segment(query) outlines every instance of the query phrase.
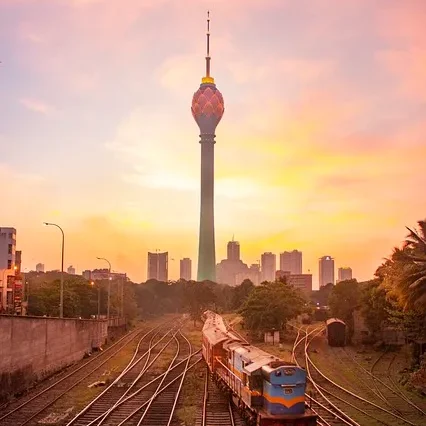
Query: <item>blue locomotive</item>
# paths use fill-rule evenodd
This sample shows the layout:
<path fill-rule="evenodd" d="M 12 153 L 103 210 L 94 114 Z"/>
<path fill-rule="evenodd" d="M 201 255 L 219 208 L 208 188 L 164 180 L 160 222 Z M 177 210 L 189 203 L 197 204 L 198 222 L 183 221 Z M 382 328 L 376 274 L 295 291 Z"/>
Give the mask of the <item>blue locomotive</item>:
<path fill-rule="evenodd" d="M 225 388 L 231 392 L 235 403 L 243 412 L 245 417 L 252 425 L 261 426 L 313 426 L 317 424 L 317 418 L 305 404 L 306 374 L 305 370 L 295 365 L 284 361 L 256 347 L 241 341 L 239 337 L 227 330 L 222 317 L 208 310 L 204 315 L 205 321 L 203 329 L 203 356 L 212 374 Z"/>

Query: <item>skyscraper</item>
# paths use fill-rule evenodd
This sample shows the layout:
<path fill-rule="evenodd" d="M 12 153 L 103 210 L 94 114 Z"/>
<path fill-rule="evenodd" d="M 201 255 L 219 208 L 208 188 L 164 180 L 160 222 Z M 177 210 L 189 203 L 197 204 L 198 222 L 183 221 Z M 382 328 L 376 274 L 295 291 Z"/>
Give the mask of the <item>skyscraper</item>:
<path fill-rule="evenodd" d="M 45 272 L 45 265 L 41 263 L 38 263 L 36 266 L 36 272 Z"/>
<path fill-rule="evenodd" d="M 339 268 L 338 269 L 338 278 L 337 282 L 348 280 L 351 280 L 352 278 L 352 269 L 349 267 L 341 267 Z"/>
<path fill-rule="evenodd" d="M 157 281 L 161 281 L 168 282 L 168 252 L 160 253 L 154 253 L 148 252 L 148 270 L 147 279 L 156 279 Z"/>
<path fill-rule="evenodd" d="M 233 240 L 227 243 L 227 259 L 230 260 L 236 260 L 236 261 L 240 260 L 240 247 L 239 242 Z"/>
<path fill-rule="evenodd" d="M 75 269 L 72 265 L 68 267 L 67 272 L 70 275 L 74 275 L 76 274 L 76 270 Z"/>
<path fill-rule="evenodd" d="M 214 78 L 210 76 L 210 21 L 208 13 L 207 26 L 207 40 L 206 73 L 198 90 L 194 95 L 192 101 L 192 114 L 200 130 L 201 156 L 201 196 L 199 241 L 198 262 L 198 270 L 197 277 L 198 281 L 207 280 L 215 281 L 215 244 L 214 221 L 214 156 L 215 130 L 223 115 L 224 111 L 224 101 L 222 95 L 215 85 Z"/>
<path fill-rule="evenodd" d="M 288 271 L 292 274 L 302 274 L 302 252 L 296 250 L 290 251 L 285 251 L 280 254 L 280 271 Z"/>
<path fill-rule="evenodd" d="M 190 258 L 184 258 L 180 260 L 180 279 L 187 280 L 185 281 L 190 281 L 192 276 L 192 263 Z"/>
<path fill-rule="evenodd" d="M 234 241 L 230 241 L 227 245 L 227 258 L 219 262 L 216 266 L 216 282 L 233 286 L 241 284 L 241 283 L 245 278 L 240 281 L 241 277 L 245 276 L 248 271 L 248 267 L 240 258 L 240 247 L 239 242 Z"/>
<path fill-rule="evenodd" d="M 328 256 L 324 256 L 319 259 L 319 286 L 321 287 L 326 285 L 330 283 L 334 284 L 334 260 L 332 257 Z"/>
<path fill-rule="evenodd" d="M 261 255 L 261 280 L 264 281 L 275 281 L 276 277 L 275 275 L 276 269 L 276 255 L 270 252 L 266 252 Z"/>

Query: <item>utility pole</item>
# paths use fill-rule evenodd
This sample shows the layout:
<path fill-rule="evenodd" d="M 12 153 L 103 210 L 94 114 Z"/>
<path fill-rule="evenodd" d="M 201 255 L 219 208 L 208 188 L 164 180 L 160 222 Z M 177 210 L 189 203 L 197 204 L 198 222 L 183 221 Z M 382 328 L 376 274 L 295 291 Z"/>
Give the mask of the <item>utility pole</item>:
<path fill-rule="evenodd" d="M 60 307 L 59 305 L 60 310 L 59 317 L 63 319 L 63 306 L 64 286 L 64 236 L 64 232 L 62 228 L 58 225 L 53 223 L 43 222 L 47 226 L 54 226 L 61 230 L 62 236 L 62 240 L 61 261 L 61 270 L 60 297 Z"/>
<path fill-rule="evenodd" d="M 108 259 L 99 257 L 96 258 L 99 260 L 103 260 L 107 262 L 109 266 L 108 275 L 108 291 L 107 310 L 107 318 L 109 321 L 110 315 L 110 304 L 111 286 L 111 279 L 112 281 L 111 272 L 111 264 Z"/>

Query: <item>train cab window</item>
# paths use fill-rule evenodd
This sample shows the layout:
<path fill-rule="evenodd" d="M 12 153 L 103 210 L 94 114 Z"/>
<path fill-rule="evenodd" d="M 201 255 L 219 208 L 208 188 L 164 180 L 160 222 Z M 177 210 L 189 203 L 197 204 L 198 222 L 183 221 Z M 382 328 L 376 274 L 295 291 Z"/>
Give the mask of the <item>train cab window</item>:
<path fill-rule="evenodd" d="M 275 373 L 274 373 L 276 377 L 280 377 L 282 374 L 281 370 L 277 370 L 279 371 L 275 371 Z"/>
<path fill-rule="evenodd" d="M 260 375 L 253 375 L 255 376 L 250 376 L 249 382 L 249 386 L 251 390 L 253 390 L 262 391 L 263 387 L 263 377 Z"/>

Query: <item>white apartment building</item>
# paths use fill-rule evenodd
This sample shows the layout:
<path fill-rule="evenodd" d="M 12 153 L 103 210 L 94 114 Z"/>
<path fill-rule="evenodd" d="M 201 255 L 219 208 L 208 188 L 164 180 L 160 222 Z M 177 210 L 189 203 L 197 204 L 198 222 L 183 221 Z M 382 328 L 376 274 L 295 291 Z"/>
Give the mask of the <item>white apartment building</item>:
<path fill-rule="evenodd" d="M 7 306 L 12 304 L 13 290 L 11 285 L 8 285 L 8 277 L 15 275 L 16 253 L 16 229 L 9 227 L 0 227 L 0 311 L 6 310 Z"/>

